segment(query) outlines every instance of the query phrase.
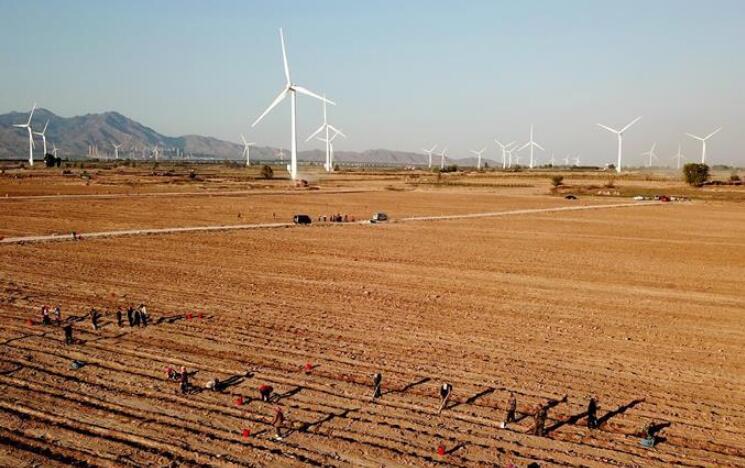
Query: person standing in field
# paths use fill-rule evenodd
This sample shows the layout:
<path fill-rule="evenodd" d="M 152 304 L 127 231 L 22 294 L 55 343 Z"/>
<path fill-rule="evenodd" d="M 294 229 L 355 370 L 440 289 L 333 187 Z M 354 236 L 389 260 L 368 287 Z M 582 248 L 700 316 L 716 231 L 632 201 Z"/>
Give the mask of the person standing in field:
<path fill-rule="evenodd" d="M 43 305 L 41 309 L 42 317 L 42 324 L 46 326 L 50 325 L 51 323 L 50 317 L 49 314 L 49 310 L 48 306 L 44 305 Z"/>
<path fill-rule="evenodd" d="M 98 321 L 99 315 L 97 311 L 93 308 L 92 308 L 90 312 L 90 316 L 93 329 L 96 331 L 98 330 Z"/>
<path fill-rule="evenodd" d="M 140 314 L 141 322 L 143 327 L 147 327 L 149 316 L 145 307 L 144 304 L 140 304 L 139 312 Z"/>
<path fill-rule="evenodd" d="M 508 401 L 507 411 L 505 417 L 503 424 L 502 423 L 502 428 L 506 428 L 508 424 L 512 423 L 516 421 L 516 409 L 517 405 L 516 398 L 514 392 L 511 392 Z"/>
<path fill-rule="evenodd" d="M 57 327 L 58 326 L 60 326 L 61 322 L 61 309 L 59 305 L 57 305 L 54 310 L 54 315 Z"/>
<path fill-rule="evenodd" d="M 440 394 L 441 402 L 438 410 L 438 414 L 442 413 L 441 412 L 446 406 L 452 393 L 452 385 L 449 383 L 444 383 L 440 388 Z"/>
<path fill-rule="evenodd" d="M 591 397 L 588 404 L 587 413 L 587 427 L 590 429 L 594 429 L 598 427 L 597 410 L 598 408 L 597 403 L 594 397 Z"/>
<path fill-rule="evenodd" d="M 542 405 L 534 415 L 534 435 L 542 437 L 545 436 L 545 425 L 547 417 L 547 410 L 546 406 Z"/>
<path fill-rule="evenodd" d="M 382 396 L 381 388 L 382 380 L 382 374 L 378 372 L 374 374 L 373 379 L 374 392 L 373 393 L 373 401 Z"/>
<path fill-rule="evenodd" d="M 188 393 L 189 387 L 189 383 L 188 374 L 185 367 L 183 366 L 182 365 L 180 372 L 180 390 L 182 394 L 184 394 Z"/>
<path fill-rule="evenodd" d="M 121 307 L 118 307 L 117 310 L 116 314 L 117 324 L 120 329 L 123 325 L 123 319 L 122 314 Z"/>
<path fill-rule="evenodd" d="M 130 305 L 127 310 L 127 315 L 129 326 L 132 327 L 134 326 L 134 310 L 132 306 Z"/>
<path fill-rule="evenodd" d="M 65 338 L 65 345 L 70 345 L 74 344 L 73 335 L 73 328 L 72 323 L 68 322 L 63 328 L 63 330 Z"/>
<path fill-rule="evenodd" d="M 278 440 L 282 440 L 282 429 L 285 419 L 284 414 L 281 407 L 277 406 L 275 410 L 275 414 L 271 424 L 275 429 L 275 438 Z"/>

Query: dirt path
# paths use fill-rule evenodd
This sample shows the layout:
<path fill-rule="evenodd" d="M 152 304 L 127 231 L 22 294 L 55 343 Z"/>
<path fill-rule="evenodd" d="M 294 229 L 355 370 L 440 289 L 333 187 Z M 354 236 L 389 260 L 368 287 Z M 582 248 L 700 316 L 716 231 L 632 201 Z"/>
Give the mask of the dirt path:
<path fill-rule="evenodd" d="M 180 227 L 152 229 L 140 229 L 78 233 L 76 234 L 82 239 L 103 238 L 129 236 L 169 234 L 236 230 L 289 228 L 298 226 L 291 223 L 258 223 L 221 226 L 217 225 L 207 226 Z M 659 205 L 663 202 L 646 202 L 642 203 L 624 203 L 597 205 L 515 210 L 507 211 L 437 216 L 424 216 L 402 218 L 394 222 L 408 222 L 435 221 L 521 215 L 526 214 L 531 214 L 599 209 L 621 208 Z M 13 243 L 26 243 L 68 241 L 77 240 L 70 234 L 55 234 L 49 235 L 10 237 L 0 239 L 0 243 L 8 244 Z M 348 224 L 369 224 L 367 220 Z"/>

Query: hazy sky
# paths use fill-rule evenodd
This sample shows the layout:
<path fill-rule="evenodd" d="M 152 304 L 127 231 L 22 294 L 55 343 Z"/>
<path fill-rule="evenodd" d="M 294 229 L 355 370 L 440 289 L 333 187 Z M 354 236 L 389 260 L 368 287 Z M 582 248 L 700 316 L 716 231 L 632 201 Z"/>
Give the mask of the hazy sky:
<path fill-rule="evenodd" d="M 645 116 L 625 137 L 626 160 L 630 165 L 643 159 L 638 155 L 656 141 L 664 163 L 682 142 L 685 155 L 697 159 L 701 145 L 683 135 L 685 131 L 703 135 L 722 125 L 723 131 L 709 142 L 708 155 L 712 162 L 745 164 L 745 1 L 459 1 L 108 1 L 64 1 L 0 0 L 0 112 L 28 110 L 33 101 L 63 116 L 115 110 L 171 136 L 194 133 L 238 141 L 241 131 L 260 145 L 289 146 L 289 100 L 253 129 L 249 127 L 284 85 L 278 27 L 285 28 L 291 72 L 296 83 L 336 100 L 339 106 L 330 109 L 330 120 L 349 135 L 336 149 L 385 148 L 418 151 L 423 145 L 447 145 L 454 156 L 466 156 L 469 149 L 488 146 L 487 156 L 498 157 L 494 139 L 527 141 L 530 122 L 536 123 L 536 140 L 559 157 L 580 152 L 584 163 L 614 160 L 616 137 L 595 125 L 598 121 L 617 128 L 639 115 Z M 321 123 L 321 103 L 303 96 L 298 97 L 300 141 Z M 301 149 L 321 146 L 302 143 Z"/>

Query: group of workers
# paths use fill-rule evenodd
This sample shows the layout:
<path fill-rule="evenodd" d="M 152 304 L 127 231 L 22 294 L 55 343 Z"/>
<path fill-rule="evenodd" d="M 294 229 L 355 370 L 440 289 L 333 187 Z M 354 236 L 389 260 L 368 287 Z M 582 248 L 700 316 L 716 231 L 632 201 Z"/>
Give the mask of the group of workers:
<path fill-rule="evenodd" d="M 318 222 L 354 222 L 355 220 L 354 216 L 350 216 L 346 214 L 342 215 L 343 214 L 332 214 L 328 216 L 322 215 L 318 215 Z"/>
<path fill-rule="evenodd" d="M 55 325 L 62 328 L 64 335 L 64 341 L 66 345 L 71 345 L 75 343 L 73 336 L 73 324 L 71 320 L 66 320 L 63 326 L 61 307 L 57 304 L 52 312 L 53 318 L 50 314 L 50 307 L 44 304 L 41 309 L 41 323 L 46 326 L 52 325 L 53 321 Z M 144 304 L 140 304 L 139 308 L 131 306 L 127 309 L 127 316 L 129 327 L 145 327 L 149 324 L 150 317 Z M 93 330 L 97 331 L 101 325 L 99 321 L 105 313 L 101 312 L 92 307 L 88 314 Z M 115 313 L 118 327 L 124 327 L 122 307 L 119 307 Z"/>

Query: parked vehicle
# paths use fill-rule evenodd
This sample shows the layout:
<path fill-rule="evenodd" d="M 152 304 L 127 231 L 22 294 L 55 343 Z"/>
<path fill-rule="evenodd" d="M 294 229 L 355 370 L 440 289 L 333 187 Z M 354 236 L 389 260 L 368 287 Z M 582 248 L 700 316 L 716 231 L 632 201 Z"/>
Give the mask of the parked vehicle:
<path fill-rule="evenodd" d="M 294 224 L 303 225 L 307 225 L 311 224 L 312 220 L 311 220 L 310 216 L 303 214 L 298 214 L 300 215 L 295 215 L 293 218 L 293 222 Z"/>
<path fill-rule="evenodd" d="M 379 212 L 377 213 L 376 213 L 371 217 L 370 222 L 373 223 L 384 222 L 388 220 L 388 216 L 385 213 Z"/>

